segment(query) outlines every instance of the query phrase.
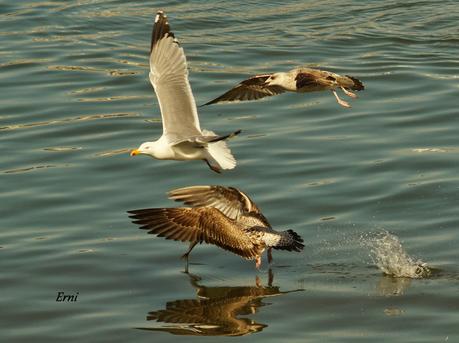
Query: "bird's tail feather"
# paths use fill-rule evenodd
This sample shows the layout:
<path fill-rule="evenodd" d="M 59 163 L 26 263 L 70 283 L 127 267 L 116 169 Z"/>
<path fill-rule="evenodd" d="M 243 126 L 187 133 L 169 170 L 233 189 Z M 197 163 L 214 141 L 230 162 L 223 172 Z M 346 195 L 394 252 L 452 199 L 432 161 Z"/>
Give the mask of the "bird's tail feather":
<path fill-rule="evenodd" d="M 299 252 L 303 250 L 304 247 L 303 240 L 300 235 L 298 235 L 295 231 L 291 230 L 281 231 L 280 233 L 282 237 L 280 241 L 274 246 L 272 247 L 275 249 Z"/>
<path fill-rule="evenodd" d="M 362 82 L 358 79 L 348 75 L 344 75 L 347 77 L 351 80 L 352 80 L 353 84 L 350 88 L 353 90 L 360 91 L 364 90 L 365 88 Z"/>
<path fill-rule="evenodd" d="M 235 132 L 225 136 L 219 136 L 208 141 L 207 150 L 207 159 L 210 164 L 218 169 L 233 169 L 236 165 L 236 161 L 225 141 L 225 140 L 235 136 L 241 132 L 239 130 Z M 202 131 L 206 135 L 215 135 L 212 131 Z"/>

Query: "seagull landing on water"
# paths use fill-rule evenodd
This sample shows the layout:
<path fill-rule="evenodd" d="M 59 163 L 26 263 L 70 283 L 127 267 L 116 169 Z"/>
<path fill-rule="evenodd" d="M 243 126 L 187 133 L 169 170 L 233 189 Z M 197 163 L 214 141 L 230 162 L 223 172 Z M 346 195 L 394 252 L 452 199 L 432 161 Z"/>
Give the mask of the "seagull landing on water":
<path fill-rule="evenodd" d="M 132 151 L 131 156 L 140 154 L 149 155 L 157 159 L 174 160 L 204 160 L 213 171 L 220 173 L 222 169 L 233 169 L 236 165 L 236 161 L 226 144 L 225 140 L 239 134 L 240 130 L 221 137 L 210 131 L 201 130 L 195 100 L 189 83 L 187 65 L 184 52 L 172 33 L 166 16 L 163 11 L 158 11 L 153 28 L 150 55 L 150 70 L 149 77 L 157 96 L 162 116 L 163 134 L 157 141 L 142 143 L 139 148 Z"/>
<path fill-rule="evenodd" d="M 149 230 L 148 233 L 183 242 L 191 242 L 188 250 L 182 257 L 186 259 L 188 267 L 188 256 L 196 244 L 203 242 L 216 245 L 249 260 L 256 260 L 256 269 L 261 267 L 261 254 L 267 249 L 268 262 L 272 263 L 272 248 L 276 249 L 300 252 L 304 247 L 302 238 L 293 230 L 279 231 L 274 230 L 253 201 L 244 193 L 236 188 L 219 186 L 192 186 L 174 190 L 168 193 L 170 198 L 177 201 L 183 201 L 185 205 L 192 206 L 184 208 L 159 208 L 143 209 L 128 211 L 135 224 L 139 224 L 141 229 Z"/>
<path fill-rule="evenodd" d="M 350 90 L 359 91 L 364 90 L 364 86 L 360 80 L 350 76 L 343 76 L 327 71 L 309 68 L 297 68 L 287 72 L 281 72 L 269 74 L 255 75 L 243 81 L 233 88 L 217 98 L 203 105 L 207 105 L 224 102 L 255 100 L 265 97 L 280 94 L 287 91 L 302 93 L 318 91 L 331 90 L 339 104 L 344 107 L 351 107 L 348 103 L 340 98 L 336 92 L 339 87 L 346 95 L 353 98 L 357 98 L 357 95 Z"/>

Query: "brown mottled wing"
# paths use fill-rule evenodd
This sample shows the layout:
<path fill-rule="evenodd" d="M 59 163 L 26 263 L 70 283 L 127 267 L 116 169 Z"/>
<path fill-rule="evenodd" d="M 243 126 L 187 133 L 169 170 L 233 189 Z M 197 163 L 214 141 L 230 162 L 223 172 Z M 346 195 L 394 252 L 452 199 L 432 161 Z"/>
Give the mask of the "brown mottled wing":
<path fill-rule="evenodd" d="M 190 206 L 197 207 L 212 207 L 218 209 L 226 216 L 234 220 L 238 219 L 244 214 L 251 212 L 260 213 L 260 211 L 254 202 L 243 192 L 233 187 L 213 186 L 191 186 L 173 190 L 168 193 L 169 197 L 170 198 L 176 201 L 181 201 Z"/>
<path fill-rule="evenodd" d="M 254 244 L 250 239 L 235 222 L 224 216 L 220 211 L 210 207 L 203 207 L 201 208 L 160 208 L 144 209 L 129 211 L 131 219 L 135 219 L 133 223 L 141 225 L 139 229 L 149 230 L 149 234 L 155 234 L 162 237 L 179 241 L 202 242 L 213 244 L 230 251 L 247 259 L 252 259 L 259 255 L 260 247 Z"/>
<path fill-rule="evenodd" d="M 318 87 L 326 87 L 334 83 L 336 79 L 331 76 L 330 75 L 330 79 L 318 77 L 319 76 L 314 73 L 298 73 L 295 79 L 296 83 L 296 88 L 299 89 L 306 87 L 313 89 L 317 88 Z"/>
<path fill-rule="evenodd" d="M 319 90 L 333 89 L 340 86 L 345 88 L 359 91 L 365 89 L 361 81 L 355 78 L 348 75 L 342 76 L 331 72 L 320 70 L 308 69 L 310 70 L 298 73 L 295 79 L 297 89 L 310 90 L 310 91 Z"/>
<path fill-rule="evenodd" d="M 265 74 L 261 75 L 257 75 L 243 81 L 233 88 L 217 98 L 206 103 L 202 106 L 223 102 L 244 101 L 256 100 L 258 99 L 283 93 L 285 91 L 282 87 L 278 86 L 269 86 L 265 85 L 265 81 L 272 75 L 270 74 Z"/>

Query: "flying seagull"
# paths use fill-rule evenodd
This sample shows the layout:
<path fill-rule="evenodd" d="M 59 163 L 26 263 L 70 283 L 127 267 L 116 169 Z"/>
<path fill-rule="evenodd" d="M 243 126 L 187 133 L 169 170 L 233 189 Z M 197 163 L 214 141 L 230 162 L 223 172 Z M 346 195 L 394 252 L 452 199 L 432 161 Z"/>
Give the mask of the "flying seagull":
<path fill-rule="evenodd" d="M 289 72 L 282 72 L 267 74 L 255 75 L 243 81 L 222 95 L 210 101 L 202 106 L 223 102 L 227 102 L 255 100 L 269 96 L 277 95 L 287 91 L 303 93 L 318 91 L 331 90 L 339 104 L 344 107 L 351 107 L 348 103 L 340 98 L 336 92 L 339 87 L 347 96 L 357 99 L 357 95 L 350 90 L 359 91 L 364 90 L 364 86 L 361 81 L 353 77 L 347 75 L 343 76 L 327 71 L 304 67 L 290 70 Z"/>
<path fill-rule="evenodd" d="M 261 267 L 261 254 L 267 249 L 268 262 L 272 263 L 272 248 L 276 249 L 300 252 L 304 247 L 302 238 L 293 230 L 279 231 L 274 230 L 254 202 L 243 192 L 233 187 L 215 186 L 192 186 L 173 190 L 168 193 L 170 199 L 183 202 L 190 207 L 174 208 L 153 208 L 128 211 L 134 223 L 140 225 L 140 229 L 149 230 L 148 233 L 183 242 L 190 242 L 189 250 L 182 256 L 188 262 L 188 256 L 196 244 L 203 242 L 216 245 L 221 248 L 232 252 L 248 260 L 256 260 L 256 269 Z"/>
<path fill-rule="evenodd" d="M 186 59 L 183 48 L 179 44 L 170 29 L 167 17 L 163 11 L 158 11 L 153 28 L 150 55 L 150 70 L 149 77 L 157 96 L 162 116 L 163 134 L 157 141 L 142 143 L 139 148 L 131 151 L 131 156 L 142 154 L 149 155 L 157 159 L 176 160 L 203 160 L 214 172 L 219 172 L 223 169 L 233 169 L 236 165 L 236 161 L 226 144 L 225 140 L 239 134 L 240 130 L 221 137 L 210 131 L 201 130 L 196 105 L 189 82 Z"/>

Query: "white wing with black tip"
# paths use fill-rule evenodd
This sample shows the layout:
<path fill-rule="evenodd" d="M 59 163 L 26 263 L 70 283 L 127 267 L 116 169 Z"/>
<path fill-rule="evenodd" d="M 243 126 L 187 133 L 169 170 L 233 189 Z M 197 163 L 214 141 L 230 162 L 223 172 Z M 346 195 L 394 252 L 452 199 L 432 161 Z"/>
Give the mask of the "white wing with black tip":
<path fill-rule="evenodd" d="M 175 142 L 188 139 L 190 137 L 202 135 L 195 100 L 188 79 L 188 72 L 186 59 L 183 48 L 178 43 L 170 29 L 167 17 L 162 11 L 158 11 L 153 28 L 150 55 L 150 70 L 149 77 L 156 93 L 161 111 L 163 128 L 163 133 L 170 142 Z"/>

